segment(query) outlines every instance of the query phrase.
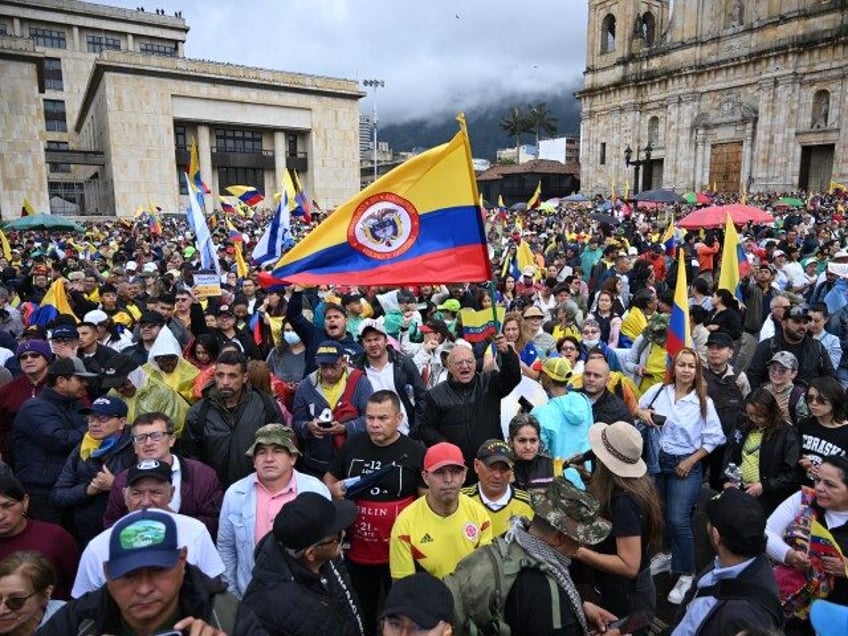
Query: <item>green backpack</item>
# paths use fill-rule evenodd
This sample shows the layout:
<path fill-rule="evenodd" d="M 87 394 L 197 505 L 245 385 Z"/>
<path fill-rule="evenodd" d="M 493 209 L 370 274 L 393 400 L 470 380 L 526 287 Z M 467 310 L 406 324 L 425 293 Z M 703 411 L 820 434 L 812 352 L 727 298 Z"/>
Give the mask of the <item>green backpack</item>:
<path fill-rule="evenodd" d="M 527 568 L 547 569 L 545 565 L 530 555 L 516 542 L 499 537 L 494 542 L 477 549 L 459 562 L 455 571 L 444 579 L 454 598 L 455 610 L 455 636 L 477 636 L 483 634 L 490 636 L 510 636 L 510 627 L 503 622 L 505 601 L 519 573 Z M 547 576 L 551 590 L 553 626 L 557 629 L 561 628 L 559 596 L 559 587 L 554 577 Z"/>

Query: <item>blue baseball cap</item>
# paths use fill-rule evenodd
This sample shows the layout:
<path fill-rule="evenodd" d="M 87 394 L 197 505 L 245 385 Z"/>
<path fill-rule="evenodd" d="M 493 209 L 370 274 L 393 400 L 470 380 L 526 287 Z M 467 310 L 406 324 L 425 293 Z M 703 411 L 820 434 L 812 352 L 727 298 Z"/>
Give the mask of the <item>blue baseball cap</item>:
<path fill-rule="evenodd" d="M 316 352 L 316 365 L 335 365 L 344 354 L 344 351 L 337 341 L 333 340 L 326 340 L 320 344 Z"/>
<path fill-rule="evenodd" d="M 53 328 L 50 334 L 50 340 L 79 340 L 79 333 L 75 325 L 65 324 L 60 324 Z"/>
<path fill-rule="evenodd" d="M 128 413 L 128 405 L 121 399 L 116 397 L 104 396 L 98 398 L 93 401 L 90 407 L 82 409 L 78 412 L 82 415 L 96 414 L 101 415 L 106 415 L 116 417 L 126 417 Z"/>
<path fill-rule="evenodd" d="M 104 568 L 106 576 L 111 580 L 121 578 L 134 571 L 144 568 L 157 568 L 170 569 L 176 565 L 180 556 L 176 525 L 170 514 L 151 509 L 147 509 L 128 514 L 117 522 L 113 527 L 110 535 L 108 560 Z"/>

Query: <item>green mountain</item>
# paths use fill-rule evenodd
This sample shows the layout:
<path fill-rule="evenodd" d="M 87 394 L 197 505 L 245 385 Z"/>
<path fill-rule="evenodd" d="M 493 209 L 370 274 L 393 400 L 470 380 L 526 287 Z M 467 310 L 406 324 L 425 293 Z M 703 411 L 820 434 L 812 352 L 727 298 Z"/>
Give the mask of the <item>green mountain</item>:
<path fill-rule="evenodd" d="M 515 141 L 504 133 L 499 124 L 513 106 L 545 102 L 552 115 L 557 119 L 558 136 L 567 134 L 578 135 L 580 126 L 580 103 L 572 95 L 579 87 L 575 85 L 551 93 L 505 95 L 484 105 L 468 107 L 465 112 L 474 157 L 488 159 L 494 162 L 497 149 L 515 146 Z M 457 128 L 453 112 L 443 112 L 423 119 L 394 123 L 384 119 L 379 131 L 380 141 L 388 141 L 393 151 L 410 151 L 416 148 L 427 148 L 446 142 L 456 133 Z M 535 143 L 534 135 L 524 135 L 522 143 Z M 458 104 L 456 112 L 463 110 Z"/>

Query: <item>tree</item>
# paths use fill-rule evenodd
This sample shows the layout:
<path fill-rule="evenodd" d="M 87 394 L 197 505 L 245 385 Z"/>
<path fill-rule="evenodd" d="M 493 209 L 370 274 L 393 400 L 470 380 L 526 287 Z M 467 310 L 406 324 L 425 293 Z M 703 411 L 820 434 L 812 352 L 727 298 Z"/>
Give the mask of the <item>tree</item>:
<path fill-rule="evenodd" d="M 530 130 L 528 131 L 535 133 L 536 146 L 538 147 L 542 134 L 552 135 L 557 132 L 557 118 L 553 117 L 545 102 L 541 102 L 534 105 L 530 105 L 526 117 Z"/>
<path fill-rule="evenodd" d="M 521 142 L 521 136 L 525 133 L 532 132 L 533 129 L 530 124 L 527 113 L 522 106 L 513 106 L 505 117 L 499 123 L 500 127 L 511 137 L 515 138 L 516 148 L 516 163 L 519 163 L 519 149 Z"/>

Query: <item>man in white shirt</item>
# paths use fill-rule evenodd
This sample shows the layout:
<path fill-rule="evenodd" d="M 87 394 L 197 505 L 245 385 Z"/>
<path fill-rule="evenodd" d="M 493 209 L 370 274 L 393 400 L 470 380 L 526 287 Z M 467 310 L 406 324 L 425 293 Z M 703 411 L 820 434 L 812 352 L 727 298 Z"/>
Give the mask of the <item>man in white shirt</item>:
<path fill-rule="evenodd" d="M 253 464 L 256 471 L 232 484 L 225 493 L 221 511 L 217 545 L 225 566 L 225 573 L 229 590 L 239 598 L 243 596 L 252 577 L 255 547 L 264 536 L 272 530 L 275 518 L 284 505 L 295 499 L 298 494 L 304 492 L 315 492 L 330 500 L 330 491 L 319 479 L 298 472 L 293 468 L 299 453 L 294 441 L 294 432 L 281 424 L 271 423 L 260 428 L 256 433 L 254 443 L 246 453 L 253 458 Z"/>
<path fill-rule="evenodd" d="M 176 525 L 179 547 L 187 548 L 187 562 L 196 566 L 206 575 L 213 578 L 222 575 L 225 570 L 224 564 L 205 525 L 198 520 L 170 511 L 169 506 L 173 496 L 172 473 L 170 465 L 156 460 L 147 459 L 130 468 L 127 477 L 127 486 L 123 491 L 128 512 L 151 508 L 163 510 L 172 516 Z M 113 528 L 108 528 L 92 539 L 83 551 L 71 594 L 74 599 L 88 592 L 96 590 L 106 583 L 102 564 L 108 560 L 110 540 Z"/>

